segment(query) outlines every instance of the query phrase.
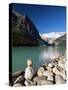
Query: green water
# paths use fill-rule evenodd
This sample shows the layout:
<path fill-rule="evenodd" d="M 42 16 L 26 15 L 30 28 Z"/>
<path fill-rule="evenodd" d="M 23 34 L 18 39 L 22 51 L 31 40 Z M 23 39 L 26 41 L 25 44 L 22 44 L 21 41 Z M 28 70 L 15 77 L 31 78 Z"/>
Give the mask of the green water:
<path fill-rule="evenodd" d="M 36 71 L 37 69 L 38 68 L 43 65 L 43 64 L 48 63 L 52 61 L 51 58 L 54 56 L 56 56 L 60 54 L 65 54 L 65 47 L 63 44 L 62 46 L 58 46 L 52 47 L 53 46 L 48 47 L 44 46 L 34 47 L 13 47 L 12 52 L 12 71 L 14 72 L 20 70 L 24 70 L 26 67 L 27 59 L 31 59 L 33 63 L 33 67 Z"/>

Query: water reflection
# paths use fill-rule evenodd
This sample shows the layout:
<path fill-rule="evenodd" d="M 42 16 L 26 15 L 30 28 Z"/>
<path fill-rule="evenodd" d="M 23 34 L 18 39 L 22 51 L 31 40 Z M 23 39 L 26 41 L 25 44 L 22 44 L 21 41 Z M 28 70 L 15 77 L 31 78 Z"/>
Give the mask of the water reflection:
<path fill-rule="evenodd" d="M 39 59 L 39 63 L 47 63 L 51 62 L 54 58 L 64 53 L 62 52 L 61 52 L 58 46 L 52 47 L 51 45 L 50 47 L 46 47 L 48 48 L 43 50 L 42 51 L 40 54 Z"/>

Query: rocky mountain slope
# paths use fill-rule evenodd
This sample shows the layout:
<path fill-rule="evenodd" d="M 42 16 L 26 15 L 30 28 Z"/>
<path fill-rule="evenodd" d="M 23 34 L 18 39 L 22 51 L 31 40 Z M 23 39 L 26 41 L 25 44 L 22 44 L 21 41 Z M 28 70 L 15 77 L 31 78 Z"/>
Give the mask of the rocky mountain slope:
<path fill-rule="evenodd" d="M 34 45 L 38 45 L 39 43 L 38 42 L 38 38 L 40 38 L 39 33 L 32 21 L 25 15 L 22 15 L 14 11 L 12 11 L 12 26 L 13 40 L 13 46 L 25 46 L 23 45 L 27 46 Z"/>
<path fill-rule="evenodd" d="M 49 43 L 41 39 L 41 38 L 37 29 L 31 20 L 31 19 L 28 18 L 28 16 L 19 14 L 18 12 L 14 11 L 12 11 L 12 36 L 13 40 L 12 38 L 13 42 L 13 46 L 35 46 L 36 44 L 36 46 L 44 43 L 46 45 L 51 45 Z"/>

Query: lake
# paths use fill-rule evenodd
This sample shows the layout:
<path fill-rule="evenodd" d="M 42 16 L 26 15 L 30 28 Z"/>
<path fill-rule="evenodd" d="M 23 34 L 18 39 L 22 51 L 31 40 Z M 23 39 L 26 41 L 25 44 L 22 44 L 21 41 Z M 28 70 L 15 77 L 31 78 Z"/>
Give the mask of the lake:
<path fill-rule="evenodd" d="M 12 71 L 15 72 L 19 70 L 25 70 L 25 69 L 27 65 L 26 64 L 28 59 L 31 59 L 33 63 L 33 68 L 36 70 L 41 66 L 44 64 L 46 64 L 50 62 L 52 62 L 52 58 L 61 54 L 65 54 L 65 50 L 66 52 L 65 47 L 64 45 L 59 45 L 61 46 L 52 46 L 46 47 L 48 46 L 43 46 L 29 47 L 13 47 L 12 50 Z"/>

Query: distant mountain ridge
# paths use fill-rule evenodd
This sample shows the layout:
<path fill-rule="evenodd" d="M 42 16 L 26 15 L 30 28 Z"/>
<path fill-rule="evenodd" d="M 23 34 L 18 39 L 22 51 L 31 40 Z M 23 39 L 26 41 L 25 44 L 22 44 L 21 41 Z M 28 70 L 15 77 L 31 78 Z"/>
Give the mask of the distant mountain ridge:
<path fill-rule="evenodd" d="M 41 38 L 51 44 L 52 44 L 53 42 L 56 46 L 58 44 L 55 44 L 56 43 L 59 41 L 61 41 L 65 42 L 66 40 L 66 33 L 64 32 L 52 32 L 47 34 L 43 33 L 45 34 L 40 34 Z M 64 38 L 64 39 L 61 38 L 65 37 Z M 59 43 L 60 43 L 61 42 L 59 42 Z"/>
<path fill-rule="evenodd" d="M 52 38 L 56 39 L 64 35 L 66 33 L 64 32 L 50 32 L 52 33 L 48 33 L 40 34 L 41 38 L 45 39 L 46 38 Z"/>
<path fill-rule="evenodd" d="M 64 35 L 60 37 L 55 40 L 54 41 L 55 45 L 57 45 L 61 44 L 66 46 L 66 34 L 64 34 Z"/>

